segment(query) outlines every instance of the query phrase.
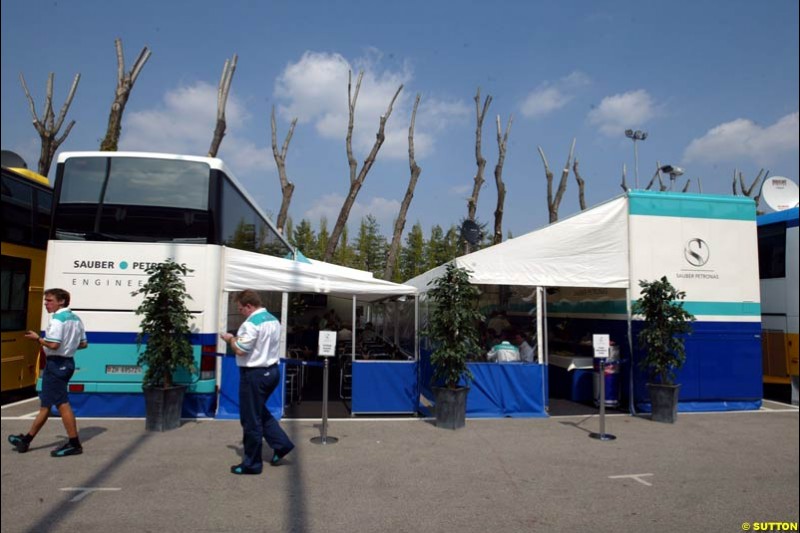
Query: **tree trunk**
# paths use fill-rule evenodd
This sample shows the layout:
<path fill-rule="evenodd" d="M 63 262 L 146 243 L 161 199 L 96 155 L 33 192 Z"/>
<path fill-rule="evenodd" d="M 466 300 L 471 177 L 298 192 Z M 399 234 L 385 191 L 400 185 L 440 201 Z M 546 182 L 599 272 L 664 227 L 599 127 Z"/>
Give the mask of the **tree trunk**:
<path fill-rule="evenodd" d="M 483 109 L 480 108 L 480 87 L 474 97 L 476 113 L 476 136 L 475 151 L 477 170 L 474 180 L 473 191 L 471 196 L 468 200 L 468 218 L 474 222 L 480 190 L 484 182 L 483 175 L 486 163 L 481 151 L 482 139 L 482 125 L 492 99 L 492 95 L 487 95 L 484 101 Z"/>
<path fill-rule="evenodd" d="M 540 145 L 538 149 L 544 165 L 547 182 L 547 198 L 549 217 L 549 222 L 552 223 L 558 221 L 558 210 L 566 188 L 570 164 L 574 151 L 576 140 L 574 137 L 567 161 L 563 169 L 557 192 L 554 197 L 552 184 L 553 180 L 553 174 L 550 169 L 543 151 Z"/>
<path fill-rule="evenodd" d="M 408 145 L 410 173 L 410 180 L 397 218 L 395 222 L 392 240 L 389 251 L 385 272 L 384 279 L 388 280 L 392 279 L 400 248 L 401 239 L 405 224 L 408 210 L 413 197 L 415 188 L 419 177 L 421 173 L 421 169 L 415 161 L 414 136 L 415 119 L 421 95 L 417 93 L 412 113 L 408 136 Z"/>
<path fill-rule="evenodd" d="M 740 171 L 735 171 L 733 184 L 734 194 L 735 196 L 737 194 L 736 187 L 736 176 L 737 172 L 742 193 L 745 196 L 751 198 L 755 201 L 756 207 L 758 207 L 760 201 L 762 188 L 759 187 L 757 196 L 753 197 L 753 192 L 763 176 L 763 180 L 766 181 L 769 175 L 769 171 L 766 171 L 762 168 L 752 183 L 749 187 L 746 185 L 744 176 Z M 763 214 L 762 212 L 757 210 L 757 214 Z M 763 188 L 763 181 L 762 186 Z"/>
<path fill-rule="evenodd" d="M 629 189 L 626 182 L 626 166 L 627 165 L 623 164 L 622 175 L 622 180 L 620 185 L 623 190 L 623 191 L 628 192 Z"/>
<path fill-rule="evenodd" d="M 218 88 L 217 116 L 217 120 L 214 133 L 207 157 L 217 157 L 218 151 L 225 133 L 226 127 L 225 110 L 233 75 L 235 71 L 237 62 L 237 55 L 234 53 L 231 60 L 226 59 L 224 64 L 222 73 Z"/>
<path fill-rule="evenodd" d="M 349 116 L 348 130 L 346 140 L 346 147 L 350 171 L 350 188 L 330 237 L 323 261 L 330 262 L 333 257 L 341 235 L 359 191 L 369 171 L 374 163 L 378 153 L 385 139 L 385 125 L 392 111 L 393 106 L 399 94 L 403 88 L 403 84 L 398 88 L 388 107 L 387 112 L 380 117 L 380 123 L 375 142 L 360 171 L 356 177 L 357 162 L 352 152 L 352 134 L 354 123 L 354 112 L 363 74 L 363 70 L 359 75 L 355 92 L 351 98 L 351 85 L 349 80 L 348 86 Z"/>
<path fill-rule="evenodd" d="M 295 185 L 288 180 L 286 172 L 286 157 L 291 139 L 298 120 L 297 117 L 293 119 L 281 149 L 279 153 L 277 142 L 277 131 L 275 115 L 275 108 L 273 104 L 271 118 L 271 130 L 272 148 L 274 157 L 278 170 L 282 194 L 282 201 L 276 224 L 279 231 L 283 232 L 285 223 L 288 216 L 288 211 Z"/>
<path fill-rule="evenodd" d="M 576 156 L 573 163 L 573 172 L 575 176 L 578 186 L 578 192 L 580 208 L 582 211 L 586 209 L 585 194 L 585 182 L 582 178 L 579 172 L 579 162 Z"/>
<path fill-rule="evenodd" d="M 41 141 L 40 157 L 38 163 L 38 173 L 46 177 L 48 174 L 56 151 L 66 138 L 75 124 L 74 120 L 69 123 L 61 137 L 55 138 L 63 123 L 76 91 L 80 78 L 80 73 L 76 74 L 66 100 L 61 109 L 57 121 L 54 114 L 52 102 L 53 92 L 54 73 L 50 73 L 48 77 L 44 112 L 41 120 L 37 115 L 34 103 L 23 76 L 20 72 L 20 81 L 29 105 L 30 110 L 33 117 L 33 125 L 40 137 Z"/>
<path fill-rule="evenodd" d="M 503 213 L 506 190 L 505 186 L 502 180 L 502 173 L 507 146 L 508 138 L 513 120 L 513 116 L 510 116 L 504 135 L 503 135 L 499 114 L 496 119 L 498 150 L 498 161 L 494 172 L 497 191 L 497 203 L 495 213 L 495 222 L 494 229 L 493 244 L 499 244 L 502 240 L 502 227 Z"/>
<path fill-rule="evenodd" d="M 654 183 L 656 179 L 658 179 L 659 185 L 659 190 L 663 192 L 668 188 L 664 183 L 662 177 L 660 168 L 661 168 L 660 162 L 656 161 L 656 171 L 647 186 L 645 190 L 650 190 Z"/>
<path fill-rule="evenodd" d="M 100 151 L 117 151 L 119 139 L 121 132 L 121 126 L 122 116 L 133 86 L 144 65 L 151 55 L 151 51 L 145 46 L 140 53 L 130 72 L 124 73 L 124 59 L 121 39 L 117 38 L 115 42 L 118 67 L 118 77 L 114 100 L 111 106 L 106 134 L 100 146 Z"/>

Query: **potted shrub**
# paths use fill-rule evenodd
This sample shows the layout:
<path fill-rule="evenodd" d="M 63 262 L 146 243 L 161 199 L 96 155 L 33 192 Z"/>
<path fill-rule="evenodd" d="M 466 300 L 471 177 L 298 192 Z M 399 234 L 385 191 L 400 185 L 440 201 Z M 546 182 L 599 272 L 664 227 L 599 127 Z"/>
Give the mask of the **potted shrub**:
<path fill-rule="evenodd" d="M 138 364 L 144 369 L 143 383 L 146 411 L 146 431 L 163 431 L 179 427 L 184 394 L 187 386 L 173 384 L 173 375 L 176 370 L 183 369 L 195 374 L 193 350 L 189 339 L 191 314 L 186 304 L 186 299 L 191 297 L 187 294 L 183 276 L 192 271 L 169 258 L 166 262 L 153 265 L 146 270 L 149 277 L 146 283 L 132 295 L 142 294 L 144 298 L 135 313 L 142 316 L 137 342 L 139 349 L 144 342 L 146 347 L 139 354 Z"/>
<path fill-rule="evenodd" d="M 675 383 L 675 372 L 681 368 L 685 361 L 685 334 L 691 333 L 691 322 L 695 320 L 694 316 L 682 307 L 686 292 L 677 290 L 664 275 L 661 279 L 652 281 L 640 280 L 641 298 L 633 305 L 633 312 L 644 317 L 644 326 L 638 336 L 639 347 L 645 351 L 639 366 L 649 374 L 647 386 L 651 398 L 652 420 L 660 422 L 674 423 L 676 419 L 680 385 Z"/>
<path fill-rule="evenodd" d="M 426 333 L 433 343 L 434 349 L 431 356 L 431 362 L 434 372 L 435 415 L 438 427 L 453 429 L 464 427 L 466 412 L 466 399 L 472 375 L 467 365 L 468 356 L 479 352 L 479 338 L 477 326 L 484 318 L 477 309 L 479 290 L 469 282 L 469 271 L 450 262 L 443 275 L 428 284 L 435 286 L 427 293 L 432 305 Z"/>

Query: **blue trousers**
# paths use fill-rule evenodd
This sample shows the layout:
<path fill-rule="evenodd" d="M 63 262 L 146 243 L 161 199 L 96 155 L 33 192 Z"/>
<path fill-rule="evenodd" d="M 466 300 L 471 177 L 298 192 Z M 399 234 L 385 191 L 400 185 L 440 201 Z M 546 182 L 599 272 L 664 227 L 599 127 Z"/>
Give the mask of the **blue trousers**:
<path fill-rule="evenodd" d="M 271 449 L 283 456 L 293 449 L 294 445 L 265 405 L 267 400 L 280 383 L 281 376 L 279 364 L 267 368 L 259 367 L 252 368 L 240 367 L 239 399 L 240 407 L 240 419 L 243 430 L 243 440 L 244 450 L 242 466 L 260 472 L 263 466 L 262 453 L 262 438 L 266 440 Z"/>
<path fill-rule="evenodd" d="M 46 364 L 44 372 L 42 376 L 42 388 L 39 394 L 40 401 L 43 408 L 56 407 L 69 402 L 68 393 L 68 384 L 75 371 L 75 365 L 73 357 L 52 356 L 48 356 L 46 360 Z"/>

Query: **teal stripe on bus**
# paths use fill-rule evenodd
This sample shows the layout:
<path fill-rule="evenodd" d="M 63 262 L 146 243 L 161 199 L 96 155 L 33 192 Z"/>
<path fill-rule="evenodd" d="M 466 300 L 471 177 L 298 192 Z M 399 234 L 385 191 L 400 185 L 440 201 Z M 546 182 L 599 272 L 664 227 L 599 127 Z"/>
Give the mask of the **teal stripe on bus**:
<path fill-rule="evenodd" d="M 716 195 L 701 195 L 697 194 L 643 191 L 632 191 L 628 193 L 629 199 L 629 214 L 635 215 L 732 220 L 740 220 L 745 221 L 756 220 L 756 208 L 755 203 L 751 198 Z"/>

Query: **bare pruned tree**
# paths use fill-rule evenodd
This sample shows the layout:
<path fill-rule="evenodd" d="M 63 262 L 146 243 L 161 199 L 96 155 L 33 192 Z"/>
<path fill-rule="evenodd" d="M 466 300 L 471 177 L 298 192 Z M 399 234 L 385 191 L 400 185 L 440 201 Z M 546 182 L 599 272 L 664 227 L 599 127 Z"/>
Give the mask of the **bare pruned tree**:
<path fill-rule="evenodd" d="M 19 75 L 21 84 L 28 102 L 33 119 L 33 125 L 41 138 L 41 147 L 38 165 L 38 173 L 47 177 L 56 151 L 66 138 L 75 124 L 74 120 L 70 121 L 61 137 L 55 138 L 63 123 L 76 91 L 80 78 L 80 73 L 76 74 L 67 97 L 56 120 L 52 103 L 53 95 L 54 73 L 51 72 L 48 77 L 44 111 L 41 119 L 38 117 L 35 106 L 22 73 Z"/>
<path fill-rule="evenodd" d="M 505 184 L 502 179 L 502 174 L 507 147 L 507 143 L 513 120 L 513 115 L 510 117 L 506 127 L 505 134 L 503 134 L 500 116 L 497 115 L 496 120 L 498 151 L 498 161 L 494 171 L 497 193 L 497 201 L 495 213 L 495 220 L 493 240 L 493 244 L 499 244 L 502 240 L 502 226 L 505 196 L 506 192 Z"/>
<path fill-rule="evenodd" d="M 119 139 L 121 132 L 121 123 L 124 110 L 135 82 L 151 53 L 147 46 L 143 48 L 130 71 L 125 74 L 122 42 L 118 37 L 115 42 L 118 67 L 117 76 L 117 85 L 109 116 L 107 132 L 100 146 L 100 151 L 117 151 Z"/>
<path fill-rule="evenodd" d="M 372 167 L 379 151 L 385 140 L 385 126 L 397 98 L 403 88 L 402 83 L 394 95 L 385 114 L 380 117 L 380 123 L 375 142 L 370 152 L 364 161 L 360 171 L 356 174 L 358 164 L 352 152 L 352 136 L 354 124 L 355 108 L 364 72 L 360 71 L 354 93 L 352 90 L 351 71 L 348 77 L 348 92 L 349 118 L 346 142 L 346 147 L 350 171 L 350 188 L 330 237 L 323 260 L 330 263 L 336 249 L 338 242 L 358 193 L 369 171 Z"/>
<path fill-rule="evenodd" d="M 626 176 L 627 172 L 625 163 L 624 165 L 623 163 L 622 176 L 622 180 L 620 185 L 623 190 L 623 191 L 628 192 L 629 188 L 626 181 Z"/>
<path fill-rule="evenodd" d="M 282 195 L 282 200 L 280 209 L 277 220 L 277 227 L 279 231 L 283 232 L 288 215 L 288 211 L 295 185 L 288 180 L 286 172 L 286 158 L 290 141 L 297 123 L 298 117 L 293 119 L 280 151 L 278 150 L 277 139 L 277 129 L 275 115 L 275 108 L 273 104 L 271 116 L 271 141 L 274 158 L 277 165 Z"/>
<path fill-rule="evenodd" d="M 468 219 L 474 221 L 475 219 L 480 190 L 484 182 L 483 174 L 487 161 L 483 158 L 481 149 L 482 143 L 482 125 L 492 99 L 491 95 L 487 95 L 484 101 L 483 109 L 480 108 L 480 87 L 474 97 L 476 113 L 476 134 L 475 151 L 477 170 L 474 181 L 472 194 L 468 200 Z"/>
<path fill-rule="evenodd" d="M 234 52 L 232 59 L 226 59 L 224 64 L 222 73 L 218 88 L 217 103 L 217 117 L 216 124 L 208 155 L 210 157 L 216 157 L 223 138 L 225 134 L 226 127 L 225 110 L 233 75 L 235 71 L 238 57 Z"/>
<path fill-rule="evenodd" d="M 384 279 L 391 280 L 394 274 L 394 270 L 400 249 L 401 240 L 409 207 L 412 200 L 417 182 L 422 170 L 418 165 L 415 159 L 414 138 L 415 119 L 421 97 L 419 93 L 416 96 L 411 118 L 408 135 L 408 146 L 410 173 L 410 180 L 396 220 L 395 220 L 393 236 L 388 255 L 386 267 L 384 273 Z"/>
<path fill-rule="evenodd" d="M 585 193 L 585 182 L 582 178 L 579 172 L 579 163 L 577 157 L 575 157 L 573 165 L 573 172 L 575 176 L 577 182 L 578 188 L 578 193 L 580 209 L 582 210 L 586 210 Z"/>
<path fill-rule="evenodd" d="M 549 217 L 549 222 L 552 223 L 558 221 L 558 210 L 565 191 L 567 186 L 567 180 L 570 168 L 570 164 L 574 151 L 576 140 L 577 139 L 573 138 L 570 151 L 565 165 L 563 168 L 561 177 L 557 191 L 554 197 L 553 192 L 553 174 L 549 167 L 546 157 L 542 148 L 538 145 L 538 150 L 542 159 L 545 171 L 547 182 L 547 198 Z"/>
<path fill-rule="evenodd" d="M 645 189 L 646 190 L 650 190 L 652 187 L 656 179 L 658 179 L 659 185 L 659 191 L 665 191 L 667 188 L 663 180 L 661 172 L 661 167 L 660 162 L 656 161 L 656 170 L 653 176 Z"/>
<path fill-rule="evenodd" d="M 753 199 L 758 207 L 761 195 L 761 187 L 758 187 L 758 194 L 754 197 L 752 196 L 763 176 L 763 180 L 766 181 L 769 175 L 769 171 L 765 171 L 762 167 L 754 180 L 749 187 L 745 184 L 745 179 L 742 172 L 737 169 L 734 170 L 733 183 L 733 194 L 738 196 L 737 185 L 737 179 L 743 195 L 747 197 L 753 198 Z"/>

